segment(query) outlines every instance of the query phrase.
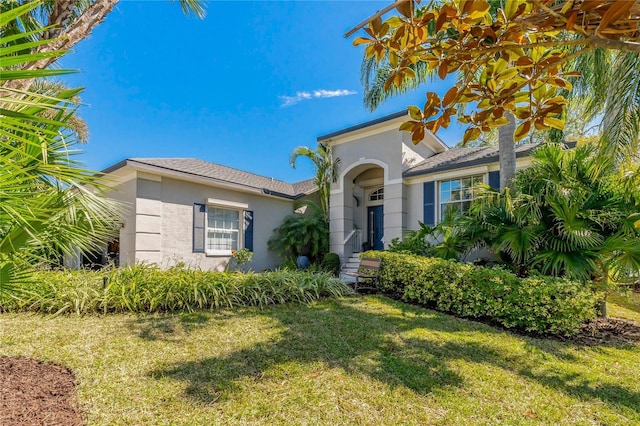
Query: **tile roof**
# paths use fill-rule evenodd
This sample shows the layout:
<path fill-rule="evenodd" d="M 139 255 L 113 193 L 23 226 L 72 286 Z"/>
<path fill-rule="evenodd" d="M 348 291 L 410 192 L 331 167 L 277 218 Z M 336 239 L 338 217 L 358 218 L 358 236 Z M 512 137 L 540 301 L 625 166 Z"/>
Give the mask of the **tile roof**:
<path fill-rule="evenodd" d="M 190 175 L 209 179 L 213 182 L 234 184 L 258 190 L 273 195 L 294 199 L 314 192 L 317 188 L 312 179 L 291 184 L 283 181 L 258 175 L 218 164 L 194 158 L 131 158 L 122 163 L 137 163 L 152 166 L 158 168 Z M 103 171 L 107 173 L 113 170 L 117 165 Z"/>
<path fill-rule="evenodd" d="M 498 162 L 498 146 L 491 147 L 469 148 L 453 148 L 447 151 L 440 153 L 428 158 L 412 167 L 403 173 L 403 177 L 408 177 L 413 176 L 480 165 Z M 516 158 L 529 156 L 538 144 L 522 144 L 516 146 Z"/>

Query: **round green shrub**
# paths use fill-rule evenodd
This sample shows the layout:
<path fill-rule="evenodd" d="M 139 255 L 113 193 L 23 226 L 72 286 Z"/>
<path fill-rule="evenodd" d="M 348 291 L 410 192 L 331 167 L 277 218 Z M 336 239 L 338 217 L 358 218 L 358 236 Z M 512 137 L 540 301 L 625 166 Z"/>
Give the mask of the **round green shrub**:
<path fill-rule="evenodd" d="M 339 275 L 341 267 L 341 263 L 339 255 L 335 253 L 326 253 L 323 257 L 321 265 L 324 271 L 333 273 L 336 277 Z"/>

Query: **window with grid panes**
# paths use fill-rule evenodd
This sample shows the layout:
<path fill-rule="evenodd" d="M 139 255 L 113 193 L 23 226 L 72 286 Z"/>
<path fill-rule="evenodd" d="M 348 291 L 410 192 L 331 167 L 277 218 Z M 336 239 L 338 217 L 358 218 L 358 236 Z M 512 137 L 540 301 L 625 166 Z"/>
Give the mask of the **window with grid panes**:
<path fill-rule="evenodd" d="M 206 248 L 207 253 L 214 253 L 228 252 L 239 249 L 240 241 L 240 211 L 211 206 L 208 206 L 207 211 Z"/>
<path fill-rule="evenodd" d="M 384 188 L 380 188 L 372 192 L 369 197 L 370 201 L 377 201 L 384 200 Z"/>
<path fill-rule="evenodd" d="M 452 210 L 458 214 L 462 214 L 468 210 L 474 195 L 473 188 L 476 184 L 483 182 L 483 175 L 477 175 L 468 177 L 443 181 L 439 182 L 440 194 L 440 220 L 444 218 L 447 211 Z"/>

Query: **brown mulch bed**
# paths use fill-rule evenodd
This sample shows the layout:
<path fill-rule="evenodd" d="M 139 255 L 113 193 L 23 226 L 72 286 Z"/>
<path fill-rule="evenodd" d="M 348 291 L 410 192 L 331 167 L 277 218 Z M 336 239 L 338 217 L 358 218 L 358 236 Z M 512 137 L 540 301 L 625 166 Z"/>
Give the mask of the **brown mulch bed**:
<path fill-rule="evenodd" d="M 616 346 L 634 345 L 640 343 L 640 323 L 631 320 L 615 318 L 598 318 L 588 323 L 583 325 L 579 333 L 566 340 L 574 343 L 587 346 L 597 346 L 601 345 Z"/>
<path fill-rule="evenodd" d="M 76 382 L 73 373 L 63 366 L 48 364 L 32 359 L 20 357 L 0 357 L 0 425 L 51 425 L 70 426 L 85 425 L 85 419 L 77 404 L 75 386 Z"/>

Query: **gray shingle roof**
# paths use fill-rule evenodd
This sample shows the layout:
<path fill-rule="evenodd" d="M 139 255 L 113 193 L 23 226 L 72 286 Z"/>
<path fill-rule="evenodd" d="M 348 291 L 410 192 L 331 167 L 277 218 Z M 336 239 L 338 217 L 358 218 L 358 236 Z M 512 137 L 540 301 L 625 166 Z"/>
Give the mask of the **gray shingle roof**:
<path fill-rule="evenodd" d="M 419 175 L 480 165 L 498 162 L 498 146 L 491 147 L 471 148 L 453 148 L 449 150 L 435 155 L 421 162 L 404 172 L 403 176 L 407 177 Z M 538 144 L 523 144 L 516 146 L 516 158 L 529 156 Z"/>
<path fill-rule="evenodd" d="M 244 171 L 194 158 L 132 158 L 125 160 L 125 162 L 137 163 L 151 166 L 167 170 L 209 179 L 214 182 L 235 184 L 259 190 L 266 193 L 293 199 L 314 192 L 317 188 L 311 179 L 292 184 L 279 180 L 258 175 Z M 113 170 L 113 167 L 104 171 L 105 173 Z"/>

